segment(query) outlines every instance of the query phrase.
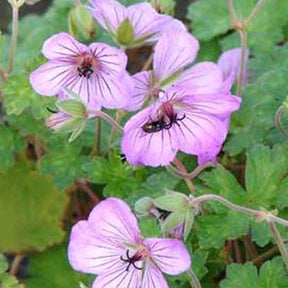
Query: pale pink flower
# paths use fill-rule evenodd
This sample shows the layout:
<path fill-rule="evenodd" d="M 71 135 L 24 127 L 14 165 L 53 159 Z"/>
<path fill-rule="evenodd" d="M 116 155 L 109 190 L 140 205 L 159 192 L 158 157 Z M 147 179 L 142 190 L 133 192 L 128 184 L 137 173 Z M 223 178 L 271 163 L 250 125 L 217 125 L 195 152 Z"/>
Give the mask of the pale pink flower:
<path fill-rule="evenodd" d="M 240 98 L 222 92 L 207 94 L 196 93 L 188 89 L 182 89 L 178 88 L 168 88 L 165 92 L 160 92 L 158 100 L 148 107 L 134 115 L 124 126 L 124 133 L 121 144 L 122 150 L 126 157 L 127 161 L 134 165 L 164 166 L 170 164 L 176 156 L 177 151 L 198 156 L 198 163 L 201 165 L 209 161 L 215 161 L 216 157 L 220 150 L 228 132 L 230 114 L 239 108 L 240 104 Z"/>
<path fill-rule="evenodd" d="M 114 288 L 124 287 L 135 288 L 167 288 L 168 286 L 165 279 L 162 274 L 177 275 L 189 269 L 191 262 L 189 254 L 186 248 L 181 241 L 174 239 L 168 239 L 152 238 L 142 239 L 138 225 L 135 217 L 126 203 L 118 199 L 112 198 L 108 198 L 96 206 L 91 212 L 87 221 L 80 221 L 73 227 L 68 248 L 68 255 L 70 263 L 75 270 L 86 273 L 94 274 L 98 275 L 93 285 L 93 288 L 101 288 L 105 287 Z"/>
<path fill-rule="evenodd" d="M 127 57 L 124 52 L 120 50 L 103 43 L 94 43 L 88 46 L 76 41 L 73 37 L 66 33 L 59 33 L 46 40 L 43 46 L 42 52 L 49 61 L 31 73 L 30 78 L 31 85 L 37 93 L 46 96 L 53 96 L 59 94 L 63 87 L 68 88 L 80 96 L 83 101 L 90 107 L 96 109 L 100 109 L 102 105 L 107 108 L 121 108 L 129 103 L 133 85 L 125 70 L 127 62 Z"/>
<path fill-rule="evenodd" d="M 165 31 L 172 29 L 181 29 L 186 31 L 186 28 L 181 21 L 174 19 L 170 16 L 157 13 L 150 3 L 142 3 L 134 4 L 128 7 L 124 6 L 118 2 L 113 0 L 89 0 L 90 5 L 88 9 L 102 27 L 113 35 L 114 39 L 121 44 L 121 40 L 118 34 L 120 25 L 125 21 L 129 21 L 131 30 L 128 31 L 132 33 L 131 42 L 125 45 L 129 47 L 135 47 L 156 42 L 161 34 Z"/>
<path fill-rule="evenodd" d="M 191 66 L 195 60 L 199 49 L 199 43 L 192 35 L 185 31 L 181 30 L 175 30 L 161 36 L 155 47 L 153 62 L 153 71 L 146 71 L 135 74 L 132 78 L 134 82 L 134 91 L 132 99 L 126 109 L 131 110 L 140 109 L 144 101 L 157 99 L 160 91 L 172 86 L 177 87 L 182 87 L 184 86 L 194 94 L 209 94 L 218 93 L 222 88 L 224 83 L 222 71 L 215 63 L 209 62 L 201 62 Z"/>

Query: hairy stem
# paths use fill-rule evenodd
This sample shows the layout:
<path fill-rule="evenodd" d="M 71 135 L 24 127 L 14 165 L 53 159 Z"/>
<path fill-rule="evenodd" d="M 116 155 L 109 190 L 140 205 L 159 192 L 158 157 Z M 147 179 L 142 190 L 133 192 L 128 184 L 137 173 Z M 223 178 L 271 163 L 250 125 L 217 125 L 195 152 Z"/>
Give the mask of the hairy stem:
<path fill-rule="evenodd" d="M 175 159 L 173 161 L 174 165 L 178 168 L 178 170 L 184 174 L 188 174 L 187 173 L 185 166 L 181 163 L 182 162 L 178 160 L 176 156 Z M 195 192 L 195 187 L 190 179 L 184 178 L 184 180 L 189 189 L 192 194 Z"/>
<path fill-rule="evenodd" d="M 10 45 L 9 49 L 8 62 L 8 68 L 7 73 L 10 74 L 12 73 L 14 64 L 14 60 L 16 51 L 18 34 L 19 13 L 19 8 L 24 4 L 24 0 L 20 0 L 22 1 L 15 2 L 14 4 L 10 4 L 12 5 L 12 33 Z"/>
<path fill-rule="evenodd" d="M 170 165 L 166 167 L 169 172 L 175 176 L 180 178 L 183 179 L 192 179 L 196 178 L 199 174 L 207 168 L 211 167 L 215 167 L 216 165 L 216 164 L 212 162 L 208 162 L 203 165 L 199 166 L 197 166 L 192 172 L 188 173 L 185 173 L 175 168 L 171 165 Z"/>
<path fill-rule="evenodd" d="M 251 13 L 245 20 L 245 22 L 244 20 L 246 27 L 253 19 L 263 7 L 266 1 L 267 0 L 259 0 L 253 9 Z"/>
<path fill-rule="evenodd" d="M 96 116 L 97 117 L 103 118 L 105 120 L 111 124 L 116 129 L 121 132 L 123 132 L 123 128 L 122 127 L 117 121 L 107 114 L 106 113 L 99 110 L 92 110 L 88 111 L 88 114 L 92 114 Z"/>
<path fill-rule="evenodd" d="M 16 276 L 20 265 L 25 256 L 21 254 L 17 254 L 17 256 L 16 254 L 13 260 L 10 268 L 9 273 L 10 274 L 14 276 Z"/>
<path fill-rule="evenodd" d="M 248 208 L 238 205 L 234 204 L 226 199 L 218 195 L 212 194 L 207 194 L 195 198 L 191 198 L 191 200 L 190 200 L 193 205 L 197 205 L 205 201 L 214 201 L 218 202 L 222 204 L 228 208 L 235 211 L 246 214 L 251 216 L 256 217 L 257 220 L 261 221 L 265 220 L 268 221 L 272 221 L 288 227 L 288 221 L 274 215 L 270 213 L 270 212 L 257 210 Z"/>
<path fill-rule="evenodd" d="M 229 12 L 231 19 L 231 23 L 234 24 L 237 20 L 238 18 L 234 7 L 233 0 L 227 0 L 227 3 Z"/>
<path fill-rule="evenodd" d="M 288 133 L 284 128 L 281 121 L 282 117 L 285 112 L 286 108 L 282 105 L 283 106 L 280 106 L 276 112 L 275 117 L 275 122 L 276 126 L 281 133 L 285 138 L 288 137 Z"/>
<path fill-rule="evenodd" d="M 194 288 L 202 288 L 201 284 L 198 278 L 194 272 L 192 268 L 190 268 L 187 272 L 187 273 L 189 277 L 189 282 L 191 287 Z"/>
<path fill-rule="evenodd" d="M 248 38 L 247 33 L 244 26 L 244 28 L 242 29 L 238 29 L 239 34 L 241 39 L 241 52 L 240 67 L 239 74 L 237 82 L 237 88 L 236 95 L 238 96 L 242 96 L 243 85 L 244 83 L 244 79 L 246 68 L 246 56 L 248 44 Z"/>
<path fill-rule="evenodd" d="M 143 71 L 147 71 L 150 67 L 152 65 L 153 59 L 153 52 L 152 52 L 149 57 L 144 64 L 141 70 L 141 72 Z"/>
<path fill-rule="evenodd" d="M 275 242 L 278 247 L 285 264 L 287 271 L 288 269 L 288 253 L 285 246 L 284 242 L 274 222 L 275 221 L 269 221 L 268 223 L 270 230 L 271 231 L 274 238 Z"/>

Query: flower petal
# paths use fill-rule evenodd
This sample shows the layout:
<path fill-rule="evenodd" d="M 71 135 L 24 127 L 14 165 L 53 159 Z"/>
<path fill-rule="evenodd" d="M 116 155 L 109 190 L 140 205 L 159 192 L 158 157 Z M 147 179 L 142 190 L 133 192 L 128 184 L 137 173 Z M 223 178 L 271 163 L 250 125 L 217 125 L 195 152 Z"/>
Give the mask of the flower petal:
<path fill-rule="evenodd" d="M 114 245 L 105 239 L 99 239 L 94 233 L 93 227 L 86 221 L 79 221 L 72 229 L 72 230 L 68 247 L 68 255 L 69 261 L 71 265 L 75 270 L 80 271 L 86 273 L 97 274 L 113 270 L 116 266 L 117 267 L 121 264 L 124 271 L 126 267 L 120 259 L 120 257 L 124 251 L 123 248 Z"/>
<path fill-rule="evenodd" d="M 94 100 L 99 103 L 106 108 L 122 108 L 128 105 L 132 95 L 133 91 L 133 82 L 130 76 L 126 73 L 120 77 L 116 77 L 112 75 L 106 73 L 106 71 L 98 71 L 100 72 L 93 77 L 94 81 L 92 84 L 95 92 L 94 96 Z"/>
<path fill-rule="evenodd" d="M 88 7 L 88 10 L 103 28 L 115 34 L 121 22 L 127 18 L 127 14 L 126 7 L 119 3 L 119 2 L 112 0 L 89 0 L 89 4 L 92 5 Z"/>
<path fill-rule="evenodd" d="M 219 67 L 215 64 L 211 62 L 203 62 L 197 64 L 183 72 L 180 76 L 175 83 L 175 87 L 180 86 L 184 86 L 188 89 L 194 94 L 213 93 L 218 92 L 221 88 L 223 84 L 223 76 L 221 71 Z"/>
<path fill-rule="evenodd" d="M 72 57 L 83 54 L 88 50 L 86 45 L 83 44 L 74 39 L 70 34 L 63 32 L 56 34 L 51 37 L 45 41 L 43 47 L 42 52 L 44 56 L 48 59 Z"/>
<path fill-rule="evenodd" d="M 116 266 L 115 268 L 107 273 L 106 273 L 99 275 L 93 284 L 92 288 L 118 288 L 122 287 L 129 288 L 142 288 L 141 283 L 141 279 L 142 271 L 134 269 L 130 269 L 127 271 L 123 270 L 121 267 L 117 269 Z M 158 288 L 160 287 L 162 288 L 162 286 L 158 286 Z"/>
<path fill-rule="evenodd" d="M 131 244 L 137 244 L 141 243 L 141 236 L 137 221 L 135 216 L 131 211 L 129 207 L 124 201 L 114 198 L 107 198 L 107 199 L 99 203 L 92 211 L 89 216 L 88 221 L 89 226 L 93 231 L 94 234 L 99 238 L 109 239 L 109 241 L 115 243 L 121 248 L 124 244 L 122 243 Z"/>
<path fill-rule="evenodd" d="M 153 61 L 153 68 L 156 78 L 160 82 L 172 76 L 172 74 L 182 69 L 189 64 L 193 62 L 196 56 L 199 49 L 199 45 L 197 40 L 193 36 L 187 32 L 182 30 L 177 30 L 173 32 L 173 37 L 171 37 L 171 33 L 164 33 L 160 38 L 158 42 L 155 47 L 155 51 Z"/>
<path fill-rule="evenodd" d="M 61 87 L 68 86 L 69 82 L 72 82 L 79 77 L 78 76 L 76 69 L 72 64 L 66 61 L 55 60 L 51 60 L 46 63 L 35 70 L 30 74 L 30 82 L 34 90 L 38 93 L 42 95 L 49 96 L 53 96 L 59 93 L 61 89 Z"/>
<path fill-rule="evenodd" d="M 147 97 L 151 94 L 152 88 L 151 73 L 150 71 L 143 71 L 145 72 L 140 72 L 132 76 L 131 78 L 134 84 L 134 88 L 132 96 L 127 106 L 124 107 L 124 109 L 130 111 L 134 111 L 141 108 L 143 104 Z"/>
<path fill-rule="evenodd" d="M 147 264 L 144 274 L 144 275 L 141 288 L 169 288 L 165 279 L 161 271 L 154 265 L 151 263 Z"/>
<path fill-rule="evenodd" d="M 218 92 L 220 93 L 211 94 L 199 95 L 201 94 L 196 95 L 192 95 L 188 97 L 185 101 L 188 105 L 192 105 L 193 109 L 196 109 L 203 112 L 203 113 L 208 114 L 214 115 L 222 119 L 229 117 L 232 112 L 238 110 L 241 102 L 241 98 L 225 93 Z"/>
<path fill-rule="evenodd" d="M 152 6 L 150 3 L 139 3 L 129 6 L 127 9 L 128 18 L 132 24 L 134 30 L 135 36 L 135 38 L 139 38 L 143 37 L 157 33 L 157 27 L 160 20 L 160 16 Z"/>
<path fill-rule="evenodd" d="M 183 243 L 179 240 L 175 239 L 166 239 L 152 238 L 148 238 L 144 240 L 144 245 L 149 249 L 151 257 L 156 264 L 160 269 L 163 272 L 170 275 L 177 275 L 182 273 L 188 270 L 191 265 L 191 261 L 190 256 L 187 249 Z M 161 285 L 157 287 L 162 287 Z"/>
<path fill-rule="evenodd" d="M 122 150 L 126 157 L 127 161 L 133 165 L 165 166 L 169 164 L 174 158 L 177 152 L 175 138 L 171 137 L 169 129 L 163 129 L 160 131 L 153 133 L 148 133 L 143 130 L 143 126 L 148 122 L 151 122 L 153 111 L 155 107 L 152 106 L 147 108 L 130 118 L 124 127 L 124 134 L 122 139 L 121 146 Z"/>
<path fill-rule="evenodd" d="M 224 52 L 220 57 L 217 63 L 220 68 L 221 69 L 224 76 L 225 82 L 229 83 L 230 89 L 233 84 L 238 76 L 240 69 L 241 63 L 241 49 L 239 48 L 234 48 L 236 49 L 231 49 Z M 246 85 L 248 81 L 248 68 L 246 64 L 246 69 L 246 70 L 244 74 L 243 85 Z M 249 53 L 249 52 L 248 48 L 245 52 L 245 62 L 248 63 Z"/>
<path fill-rule="evenodd" d="M 94 43 L 89 46 L 89 49 L 91 52 L 95 57 L 96 61 L 98 61 L 99 62 L 100 70 L 105 72 L 105 74 L 110 75 L 119 76 L 119 74 L 123 74 L 126 68 L 127 62 L 127 57 L 125 53 L 121 50 L 110 46 L 104 43 Z"/>

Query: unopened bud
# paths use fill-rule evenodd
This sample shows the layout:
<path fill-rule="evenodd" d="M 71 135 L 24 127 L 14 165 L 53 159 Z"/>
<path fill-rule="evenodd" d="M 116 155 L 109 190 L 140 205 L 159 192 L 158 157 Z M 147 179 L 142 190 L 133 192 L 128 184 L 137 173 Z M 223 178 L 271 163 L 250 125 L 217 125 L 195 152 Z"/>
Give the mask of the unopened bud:
<path fill-rule="evenodd" d="M 77 5 L 76 7 L 71 10 L 70 11 L 68 15 L 68 22 L 69 32 L 76 38 L 79 34 L 85 38 L 83 39 L 90 40 L 94 38 L 95 38 L 95 23 L 92 16 L 86 9 L 83 5 Z"/>
<path fill-rule="evenodd" d="M 118 43 L 125 46 L 129 46 L 133 41 L 135 37 L 134 29 L 129 19 L 126 19 L 122 21 L 118 28 L 117 33 L 117 39 Z"/>

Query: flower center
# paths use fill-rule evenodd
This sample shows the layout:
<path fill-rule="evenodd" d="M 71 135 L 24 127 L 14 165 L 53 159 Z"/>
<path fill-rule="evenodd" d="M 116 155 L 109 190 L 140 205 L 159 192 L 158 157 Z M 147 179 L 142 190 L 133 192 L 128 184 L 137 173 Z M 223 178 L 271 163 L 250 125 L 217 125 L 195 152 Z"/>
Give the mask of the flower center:
<path fill-rule="evenodd" d="M 92 56 L 88 55 L 85 55 L 82 60 L 80 64 L 77 68 L 78 74 L 81 78 L 82 76 L 88 79 L 90 78 L 90 77 L 94 72 L 94 63 L 95 61 Z"/>
<path fill-rule="evenodd" d="M 126 249 L 126 259 L 122 256 L 120 256 L 120 259 L 124 262 L 128 264 L 126 268 L 127 273 L 128 272 L 131 265 L 136 269 L 139 270 L 143 270 L 143 267 L 138 267 L 136 264 L 136 262 L 142 261 L 148 256 L 148 252 L 146 247 L 141 247 L 141 248 L 137 250 L 135 254 L 132 256 L 130 256 L 129 248 L 127 251 Z"/>
<path fill-rule="evenodd" d="M 151 119 L 145 123 L 142 127 L 143 131 L 147 133 L 155 133 L 163 130 L 164 129 L 168 130 L 175 124 L 179 125 L 178 121 L 182 121 L 186 116 L 184 113 L 183 116 L 179 118 L 177 114 L 174 110 L 172 104 L 169 100 L 168 102 L 163 103 L 158 112 L 158 118 L 157 120 L 153 120 Z"/>

